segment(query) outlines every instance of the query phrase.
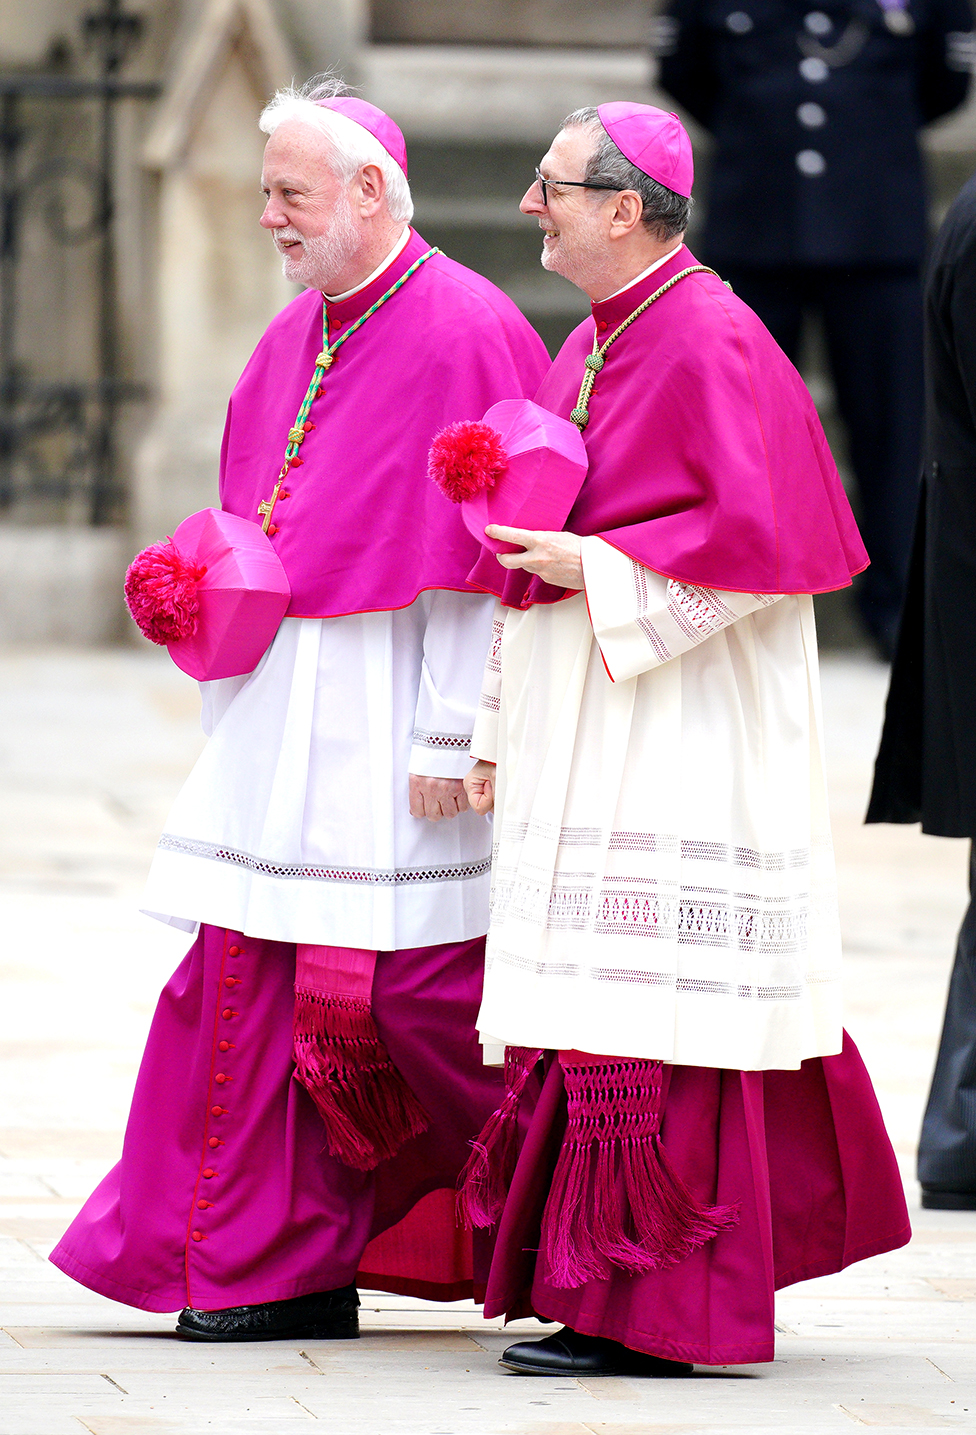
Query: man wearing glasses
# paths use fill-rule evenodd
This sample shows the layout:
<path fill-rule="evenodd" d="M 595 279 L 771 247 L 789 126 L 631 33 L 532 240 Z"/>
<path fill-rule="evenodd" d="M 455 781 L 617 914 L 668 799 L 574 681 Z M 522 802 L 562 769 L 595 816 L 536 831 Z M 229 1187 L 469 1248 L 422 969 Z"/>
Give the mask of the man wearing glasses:
<path fill-rule="evenodd" d="M 490 526 L 487 532 L 524 550 L 481 558 L 472 576 L 501 599 L 471 750 L 480 760 L 465 783 L 474 810 L 495 810 L 492 911 L 480 1029 L 483 1041 L 506 1044 L 509 1094 L 476 1143 L 461 1199 L 473 1224 L 499 1223 L 485 1314 L 536 1312 L 565 1328 L 505 1350 L 501 1363 L 524 1374 L 687 1374 L 693 1364 L 741 1364 L 773 1359 L 773 1288 L 838 1270 L 851 1261 L 904 1244 L 910 1234 L 898 1172 L 867 1073 L 841 1026 L 838 917 L 822 754 L 812 593 L 846 586 L 867 560 L 812 404 L 798 375 L 754 314 L 684 248 L 692 179 L 691 143 L 676 117 L 647 106 L 620 103 L 577 111 L 564 122 L 520 207 L 543 228 L 543 266 L 575 282 L 592 300 L 592 315 L 566 340 L 536 399 L 583 431 L 589 472 L 561 533 Z M 543 1081 L 512 1175 L 518 1095 Z"/>

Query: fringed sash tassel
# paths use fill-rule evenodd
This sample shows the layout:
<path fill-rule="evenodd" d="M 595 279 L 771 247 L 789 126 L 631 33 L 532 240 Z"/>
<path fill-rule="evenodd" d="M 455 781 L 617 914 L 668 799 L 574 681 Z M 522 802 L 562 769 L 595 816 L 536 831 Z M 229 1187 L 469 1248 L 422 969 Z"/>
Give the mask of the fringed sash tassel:
<path fill-rule="evenodd" d="M 568 1104 L 568 1126 L 556 1166 L 542 1222 L 542 1249 L 548 1269 L 545 1277 L 554 1287 L 573 1288 L 611 1276 L 616 1268 L 634 1276 L 674 1265 L 740 1219 L 738 1206 L 706 1207 L 699 1203 L 671 1167 L 659 1137 L 662 1112 L 662 1063 L 634 1060 L 588 1066 L 563 1065 Z"/>
<path fill-rule="evenodd" d="M 322 994 L 296 985 L 294 1048 L 297 1077 L 309 1092 L 324 1122 L 329 1153 L 353 1169 L 368 1171 L 395 1154 L 408 1139 L 428 1129 L 428 1116 L 394 1065 L 373 1021 L 368 998 Z"/>
<path fill-rule="evenodd" d="M 512 1181 L 518 1153 L 518 1114 L 523 1092 L 529 1076 L 542 1056 L 542 1050 L 517 1047 L 506 1047 L 505 1058 L 506 1093 L 500 1107 L 493 1113 L 472 1145 L 472 1153 L 460 1174 L 458 1184 L 457 1214 L 459 1223 L 468 1229 L 490 1227 L 498 1222 Z"/>

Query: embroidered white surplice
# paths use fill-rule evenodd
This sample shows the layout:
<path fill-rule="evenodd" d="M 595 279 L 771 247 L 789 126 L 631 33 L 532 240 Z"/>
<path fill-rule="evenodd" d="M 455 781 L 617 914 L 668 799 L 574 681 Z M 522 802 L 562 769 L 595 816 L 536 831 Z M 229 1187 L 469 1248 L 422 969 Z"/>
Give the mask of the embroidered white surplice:
<path fill-rule="evenodd" d="M 254 674 L 202 685 L 208 743 L 169 814 L 150 872 L 142 909 L 189 931 L 201 921 L 269 940 L 390 950 L 461 941 L 484 934 L 487 922 L 491 829 L 489 821 L 469 811 L 435 824 L 408 813 L 408 774 L 460 778 L 470 769 L 470 738 L 491 621 L 492 599 L 439 589 L 421 594 L 407 609 L 319 619 L 286 618 Z"/>
<path fill-rule="evenodd" d="M 811 597 L 718 592 L 665 579 L 593 536 L 582 541 L 586 594 L 520 611 L 498 607 L 471 751 L 478 757 L 499 761 L 491 919 L 484 999 L 478 1023 L 484 1040 L 737 1069 L 795 1068 L 805 1059 L 841 1050 L 840 937 L 825 780 L 814 616 Z"/>

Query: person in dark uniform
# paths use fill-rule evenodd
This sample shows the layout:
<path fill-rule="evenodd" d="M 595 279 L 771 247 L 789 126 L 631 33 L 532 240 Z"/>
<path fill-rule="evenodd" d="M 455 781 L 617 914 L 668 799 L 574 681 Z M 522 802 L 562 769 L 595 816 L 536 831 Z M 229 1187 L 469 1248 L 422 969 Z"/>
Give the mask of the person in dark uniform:
<path fill-rule="evenodd" d="M 976 838 L 976 643 L 972 624 L 976 605 L 976 175 L 958 195 L 936 240 L 926 287 L 926 432 L 922 492 L 908 587 L 867 822 L 922 823 L 923 832 L 944 836 Z M 960 932 L 939 1051 L 921 1134 L 918 1163 L 923 1207 L 976 1209 L 976 861 L 971 854 L 970 879 L 971 902 Z"/>
<path fill-rule="evenodd" d="M 969 0 L 673 0 L 656 20 L 655 47 L 660 59 L 660 83 L 715 139 L 714 162 L 702 254 L 763 321 L 795 362 L 805 308 L 821 313 L 840 410 L 849 433 L 851 459 L 860 492 L 860 523 L 872 563 L 857 593 L 862 616 L 882 655 L 890 656 L 903 595 L 917 498 L 923 402 L 920 267 L 926 243 L 926 198 L 918 129 L 964 102 L 976 43 Z"/>

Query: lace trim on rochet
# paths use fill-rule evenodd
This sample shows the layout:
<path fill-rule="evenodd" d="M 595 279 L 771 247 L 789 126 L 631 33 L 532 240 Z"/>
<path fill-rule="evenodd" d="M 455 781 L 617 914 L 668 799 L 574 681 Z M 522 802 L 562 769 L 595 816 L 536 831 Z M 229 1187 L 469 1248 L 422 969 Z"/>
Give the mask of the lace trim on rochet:
<path fill-rule="evenodd" d="M 472 734 L 460 734 L 429 731 L 417 728 L 413 731 L 412 740 L 413 744 L 438 749 L 469 750 L 471 742 Z"/>
<path fill-rule="evenodd" d="M 802 983 L 776 984 L 755 984 L 678 976 L 673 972 L 640 970 L 614 967 L 584 967 L 577 963 L 564 962 L 552 963 L 534 960 L 512 952 L 492 947 L 489 951 L 488 965 L 498 962 L 540 977 L 593 980 L 598 982 L 667 987 L 680 994 L 731 997 L 737 1000 L 792 1002 L 801 1001 L 810 986 L 835 984 L 841 980 L 838 973 L 826 971 L 807 974 Z"/>
<path fill-rule="evenodd" d="M 783 956 L 805 951 L 808 941 L 808 915 L 802 893 L 796 909 L 785 911 L 764 911 L 770 900 L 755 894 L 728 894 L 728 900 L 703 900 L 686 892 L 675 896 L 628 890 L 608 890 L 609 883 L 596 893 L 581 887 L 557 886 L 549 890 L 523 879 L 509 884 L 497 884 L 492 903 L 492 919 L 520 921 L 551 931 L 591 931 L 596 935 L 632 936 L 746 952 Z M 778 898 L 774 903 L 798 899 Z"/>
<path fill-rule="evenodd" d="M 677 834 L 635 830 L 614 829 L 609 834 L 606 844 L 608 850 L 667 854 L 688 861 L 712 862 L 761 871 L 801 870 L 811 864 L 811 850 L 807 847 L 765 851 L 737 844 L 681 838 Z M 605 830 L 598 827 L 561 826 L 534 819 L 506 822 L 498 840 L 498 845 L 523 842 L 528 838 L 557 843 L 561 847 L 603 848 Z M 823 846 L 829 847 L 829 841 L 825 839 Z"/>
<path fill-rule="evenodd" d="M 782 958 L 806 951 L 820 922 L 820 900 L 811 893 L 810 879 L 815 855 L 807 847 L 768 852 L 741 845 L 693 839 L 646 831 L 605 831 L 596 827 L 563 827 L 536 821 L 506 823 L 494 851 L 492 918 L 499 936 L 506 921 L 553 932 L 591 932 L 595 935 L 633 937 Z M 604 852 L 662 855 L 666 862 L 662 871 L 619 873 L 597 870 Z M 575 869 L 551 870 L 551 858 L 541 867 L 532 862 L 532 850 L 523 845 L 527 838 L 574 851 Z M 829 851 L 829 839 L 814 846 Z M 557 967 L 545 964 L 546 971 L 557 975 Z M 633 980 L 648 980 L 641 972 Z"/>
<path fill-rule="evenodd" d="M 727 601 L 728 595 L 716 590 L 669 579 L 667 583 L 666 615 L 694 647 L 715 633 L 735 622 L 740 616 Z M 660 663 L 668 662 L 674 655 L 648 614 L 652 608 L 647 585 L 647 569 L 632 560 L 631 564 L 635 597 L 638 611 L 635 621 Z M 764 608 L 778 600 L 780 595 L 750 594 Z"/>
<path fill-rule="evenodd" d="M 356 883 L 371 886 L 394 886 L 467 880 L 483 876 L 490 871 L 490 859 L 486 858 L 473 862 L 443 867 L 392 869 L 377 869 L 280 863 L 239 851 L 230 847 L 163 833 L 159 843 L 159 849 L 228 864 L 280 880 L 304 880 L 340 883 Z"/>
<path fill-rule="evenodd" d="M 490 648 L 486 663 L 486 672 L 501 673 L 501 646 L 504 628 L 504 619 L 494 618 L 492 624 L 492 631 Z"/>

